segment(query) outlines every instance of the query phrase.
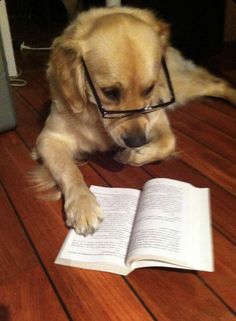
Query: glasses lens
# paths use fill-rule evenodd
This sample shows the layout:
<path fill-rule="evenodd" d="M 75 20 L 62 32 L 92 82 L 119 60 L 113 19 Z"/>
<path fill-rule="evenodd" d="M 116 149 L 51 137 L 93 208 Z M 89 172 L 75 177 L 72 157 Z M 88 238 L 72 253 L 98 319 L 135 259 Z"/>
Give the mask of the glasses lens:
<path fill-rule="evenodd" d="M 109 111 L 103 108 L 102 112 L 102 116 L 105 118 L 122 118 L 131 116 L 140 114 L 144 114 L 153 112 L 157 110 L 157 109 L 161 109 L 162 107 L 155 105 L 157 106 L 151 106 L 145 109 L 144 108 L 140 109 L 134 109 L 127 112 L 121 112 Z"/>
<path fill-rule="evenodd" d="M 115 113 L 107 111 L 108 112 L 103 112 L 102 115 L 104 118 L 110 118 L 108 119 L 117 118 L 122 118 L 127 117 L 133 115 L 133 113 L 129 113 L 125 112 L 121 113 Z"/>
<path fill-rule="evenodd" d="M 126 112 L 124 107 L 124 112 L 122 111 L 113 111 L 108 109 L 104 106 L 102 104 L 96 90 L 88 70 L 85 62 L 83 58 L 82 60 L 82 64 L 83 63 L 87 80 L 91 89 L 97 105 L 102 115 L 102 117 L 107 118 L 121 118 L 131 116 L 136 114 L 140 114 L 149 113 L 161 108 L 165 108 L 166 107 L 174 102 L 175 102 L 175 97 L 170 77 L 166 63 L 164 58 L 163 56 L 162 62 L 162 66 L 164 74 L 166 85 L 168 89 L 170 100 L 163 103 L 159 103 L 155 105 L 139 109 L 134 109 L 127 111 Z"/>

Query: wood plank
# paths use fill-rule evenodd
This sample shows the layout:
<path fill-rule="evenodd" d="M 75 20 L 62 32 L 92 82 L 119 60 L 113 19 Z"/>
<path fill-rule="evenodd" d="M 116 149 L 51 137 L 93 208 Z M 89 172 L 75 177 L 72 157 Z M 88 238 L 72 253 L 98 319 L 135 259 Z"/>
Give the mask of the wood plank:
<path fill-rule="evenodd" d="M 52 291 L 39 266 L 35 266 L 34 268 L 28 269 L 21 274 L 16 276 L 12 279 L 7 279 L 2 283 L 0 285 L 0 319 L 3 321 L 17 321 L 21 320 L 28 321 L 36 321 L 47 320 L 52 321 L 59 320 L 63 321 L 70 320 L 65 313 L 56 300 L 55 294 Z M 5 310 L 1 310 L 3 306 Z"/>
<path fill-rule="evenodd" d="M 228 135 L 223 133 L 221 129 L 217 129 L 211 126 L 189 114 L 184 112 L 180 109 L 176 109 L 171 115 L 171 121 L 172 125 L 175 129 L 188 136 L 205 146 L 217 153 L 221 155 L 223 154 L 225 158 L 235 163 L 236 161 L 236 135 L 234 138 Z M 224 125 L 222 121 L 222 128 Z"/>
<path fill-rule="evenodd" d="M 0 303 L 0 319 L 4 321 L 10 320 L 12 321 L 25 320 L 23 321 L 57 320 L 66 321 L 68 319 L 53 290 L 29 242 L 26 237 L 18 220 L 0 184 L 0 206 L 1 210 L 0 221 Z"/>
<path fill-rule="evenodd" d="M 137 188 L 142 189 L 143 185 L 150 177 L 148 174 L 139 167 L 135 167 L 128 165 L 123 165 L 115 161 L 110 154 L 105 154 L 103 155 L 98 155 L 91 160 L 90 164 L 96 171 L 100 173 L 100 174 L 111 186 L 116 187 L 120 187 Z"/>
<path fill-rule="evenodd" d="M 33 110 L 31 109 L 29 104 L 20 96 L 16 93 L 14 93 L 14 98 L 15 108 L 17 120 L 17 127 L 16 129 L 20 136 L 28 147 L 30 149 L 32 149 L 35 145 L 36 140 L 38 135 L 44 124 L 45 118 L 38 114 Z"/>
<path fill-rule="evenodd" d="M 192 320 L 217 321 L 231 321 L 235 320 L 235 316 L 229 309 L 225 308 L 224 303 L 215 296 L 213 296 L 208 288 L 199 286 L 199 281 L 198 277 L 189 272 L 166 271 L 165 269 L 155 269 L 151 268 L 149 269 L 138 270 L 128 276 L 128 280 L 135 288 L 142 297 L 145 298 L 145 302 L 153 312 L 162 321 L 188 321 Z"/>
<path fill-rule="evenodd" d="M 232 310 L 236 311 L 236 299 L 235 295 L 236 287 L 236 257 L 235 255 L 236 251 L 236 247 L 220 233 L 214 229 L 213 231 L 214 233 L 213 235 L 215 247 L 214 246 L 215 264 L 215 273 L 199 272 L 198 273 L 213 290 L 219 293 L 222 299 Z"/>
<path fill-rule="evenodd" d="M 18 93 L 14 93 L 15 108 L 17 119 L 17 126 L 16 130 L 21 137 L 24 141 L 27 146 L 31 149 L 35 146 L 35 143 L 38 136 L 43 127 L 50 108 L 50 104 L 44 106 L 42 111 L 39 113 L 31 108 L 31 105 L 24 100 Z"/>
<path fill-rule="evenodd" d="M 28 77 L 28 75 L 31 77 L 31 81 L 34 82 L 35 82 L 41 86 L 46 90 L 48 96 L 50 96 L 49 85 L 48 78 L 47 80 L 46 70 L 47 68 L 44 69 L 35 71 L 26 71 Z"/>
<path fill-rule="evenodd" d="M 181 158 L 188 164 L 202 173 L 213 181 L 217 184 L 221 186 L 230 193 L 235 196 L 236 194 L 236 181 L 235 177 L 236 167 L 231 161 L 227 160 L 222 156 L 210 150 L 206 147 L 197 142 L 186 135 L 179 132 L 180 131 L 174 130 L 177 137 L 177 149 L 181 154 Z"/>
<path fill-rule="evenodd" d="M 40 79 L 41 84 L 35 80 L 38 77 L 39 71 L 32 71 L 28 72 L 26 71 L 22 73 L 21 77 L 25 80 L 27 81 L 27 85 L 22 87 L 16 87 L 15 86 L 14 91 L 20 94 L 25 100 L 27 102 L 36 110 L 40 112 L 41 111 L 43 110 L 45 105 L 47 105 L 48 101 L 50 100 L 50 96 L 48 88 L 42 85 L 46 80 L 47 79 L 43 80 L 42 75 Z"/>
<path fill-rule="evenodd" d="M 220 101 L 214 101 L 214 105 L 212 101 L 212 103 L 192 102 L 180 108 L 184 112 L 195 117 L 196 118 L 217 129 L 218 129 L 224 133 L 235 138 L 236 136 L 236 128 L 235 109 L 229 105 Z M 219 109 L 215 108 L 215 106 L 219 106 Z M 171 116 L 171 111 L 170 114 Z"/>
<path fill-rule="evenodd" d="M 33 252 L 29 245 L 25 236 L 22 230 L 19 225 L 19 223 L 15 216 L 15 214 L 9 203 L 1 185 L 0 186 L 0 206 L 1 210 L 0 221 L 0 282 L 3 282 L 6 278 L 10 278 L 16 275 L 21 273 L 27 269 L 30 269 L 37 265 L 37 261 Z"/>
<path fill-rule="evenodd" d="M 211 100 L 206 100 L 205 103 L 209 108 L 216 110 L 229 116 L 234 118 L 235 119 L 236 117 L 235 108 L 236 107 L 228 103 L 218 99 L 213 99 Z"/>
<path fill-rule="evenodd" d="M 68 230 L 64 225 L 62 218 L 62 212 L 58 213 L 59 204 L 54 208 L 52 203 L 42 201 L 34 199 L 30 190 L 26 188 L 24 176 L 32 164 L 32 162 L 28 157 L 28 152 L 14 133 L 7 133 L 0 137 L 2 156 L 0 159 L 0 178 L 4 185 L 24 223 L 33 242 L 50 276 L 61 296 L 74 320 L 96 321 L 101 320 L 152 320 L 152 318 L 145 308 L 123 279 L 119 276 L 106 273 L 82 270 L 73 268 L 56 265 L 53 263 L 66 235 Z M 89 183 L 97 184 L 101 184 L 101 178 L 94 172 Z"/>

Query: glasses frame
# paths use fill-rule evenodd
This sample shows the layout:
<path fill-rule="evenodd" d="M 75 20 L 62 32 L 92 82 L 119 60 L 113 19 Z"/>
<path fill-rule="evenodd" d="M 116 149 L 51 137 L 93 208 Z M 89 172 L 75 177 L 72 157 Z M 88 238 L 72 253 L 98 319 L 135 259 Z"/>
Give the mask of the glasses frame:
<path fill-rule="evenodd" d="M 163 56 L 161 60 L 161 64 L 163 69 L 167 84 L 170 96 L 170 100 L 159 104 L 145 107 L 138 109 L 131 109 L 127 111 L 117 110 L 107 110 L 103 104 L 102 103 L 98 95 L 91 77 L 83 57 L 81 59 L 84 69 L 86 78 L 90 87 L 98 108 L 103 118 L 122 118 L 131 116 L 135 114 L 143 114 L 152 112 L 166 107 L 175 102 L 175 96 L 172 83 L 166 62 L 164 56 Z"/>

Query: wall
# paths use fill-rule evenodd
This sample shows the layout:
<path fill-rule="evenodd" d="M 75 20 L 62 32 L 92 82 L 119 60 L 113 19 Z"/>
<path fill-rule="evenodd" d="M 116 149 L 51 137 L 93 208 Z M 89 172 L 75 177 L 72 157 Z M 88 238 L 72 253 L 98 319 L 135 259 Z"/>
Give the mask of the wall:
<path fill-rule="evenodd" d="M 225 15 L 225 21 L 224 36 L 224 40 L 225 42 L 229 42 L 236 41 L 236 2 L 232 0 L 226 0 Z"/>

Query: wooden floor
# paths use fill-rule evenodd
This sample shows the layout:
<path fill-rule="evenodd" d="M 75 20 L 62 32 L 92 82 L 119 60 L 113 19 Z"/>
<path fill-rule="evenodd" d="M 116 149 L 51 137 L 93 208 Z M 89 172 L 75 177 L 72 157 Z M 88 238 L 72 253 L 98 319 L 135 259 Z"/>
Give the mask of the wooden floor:
<path fill-rule="evenodd" d="M 167 177 L 185 181 L 200 187 L 209 187 L 211 191 L 212 217 L 216 271 L 212 273 L 151 268 L 137 270 L 127 277 L 55 265 L 54 261 L 68 231 L 63 222 L 62 202 L 49 202 L 37 200 L 26 182 L 26 174 L 34 163 L 30 158 L 29 153 L 42 126 L 50 101 L 44 73 L 44 65 L 47 53 L 39 53 L 23 52 L 21 56 L 22 77 L 28 81 L 27 86 L 13 89 L 18 124 L 16 129 L 0 134 L 0 286 L 0 321 L 63 321 L 67 320 L 82 321 L 152 321 L 235 321 L 236 299 L 236 253 L 235 249 L 236 231 L 236 199 L 236 112 L 235 108 L 219 100 L 203 103 L 192 103 L 170 113 L 170 117 L 177 139 L 179 153 L 177 157 L 161 163 L 150 164 L 141 168 L 121 166 L 107 156 L 98 162 L 94 160 L 80 168 L 88 184 L 141 188 L 144 182 L 151 177 Z"/>

